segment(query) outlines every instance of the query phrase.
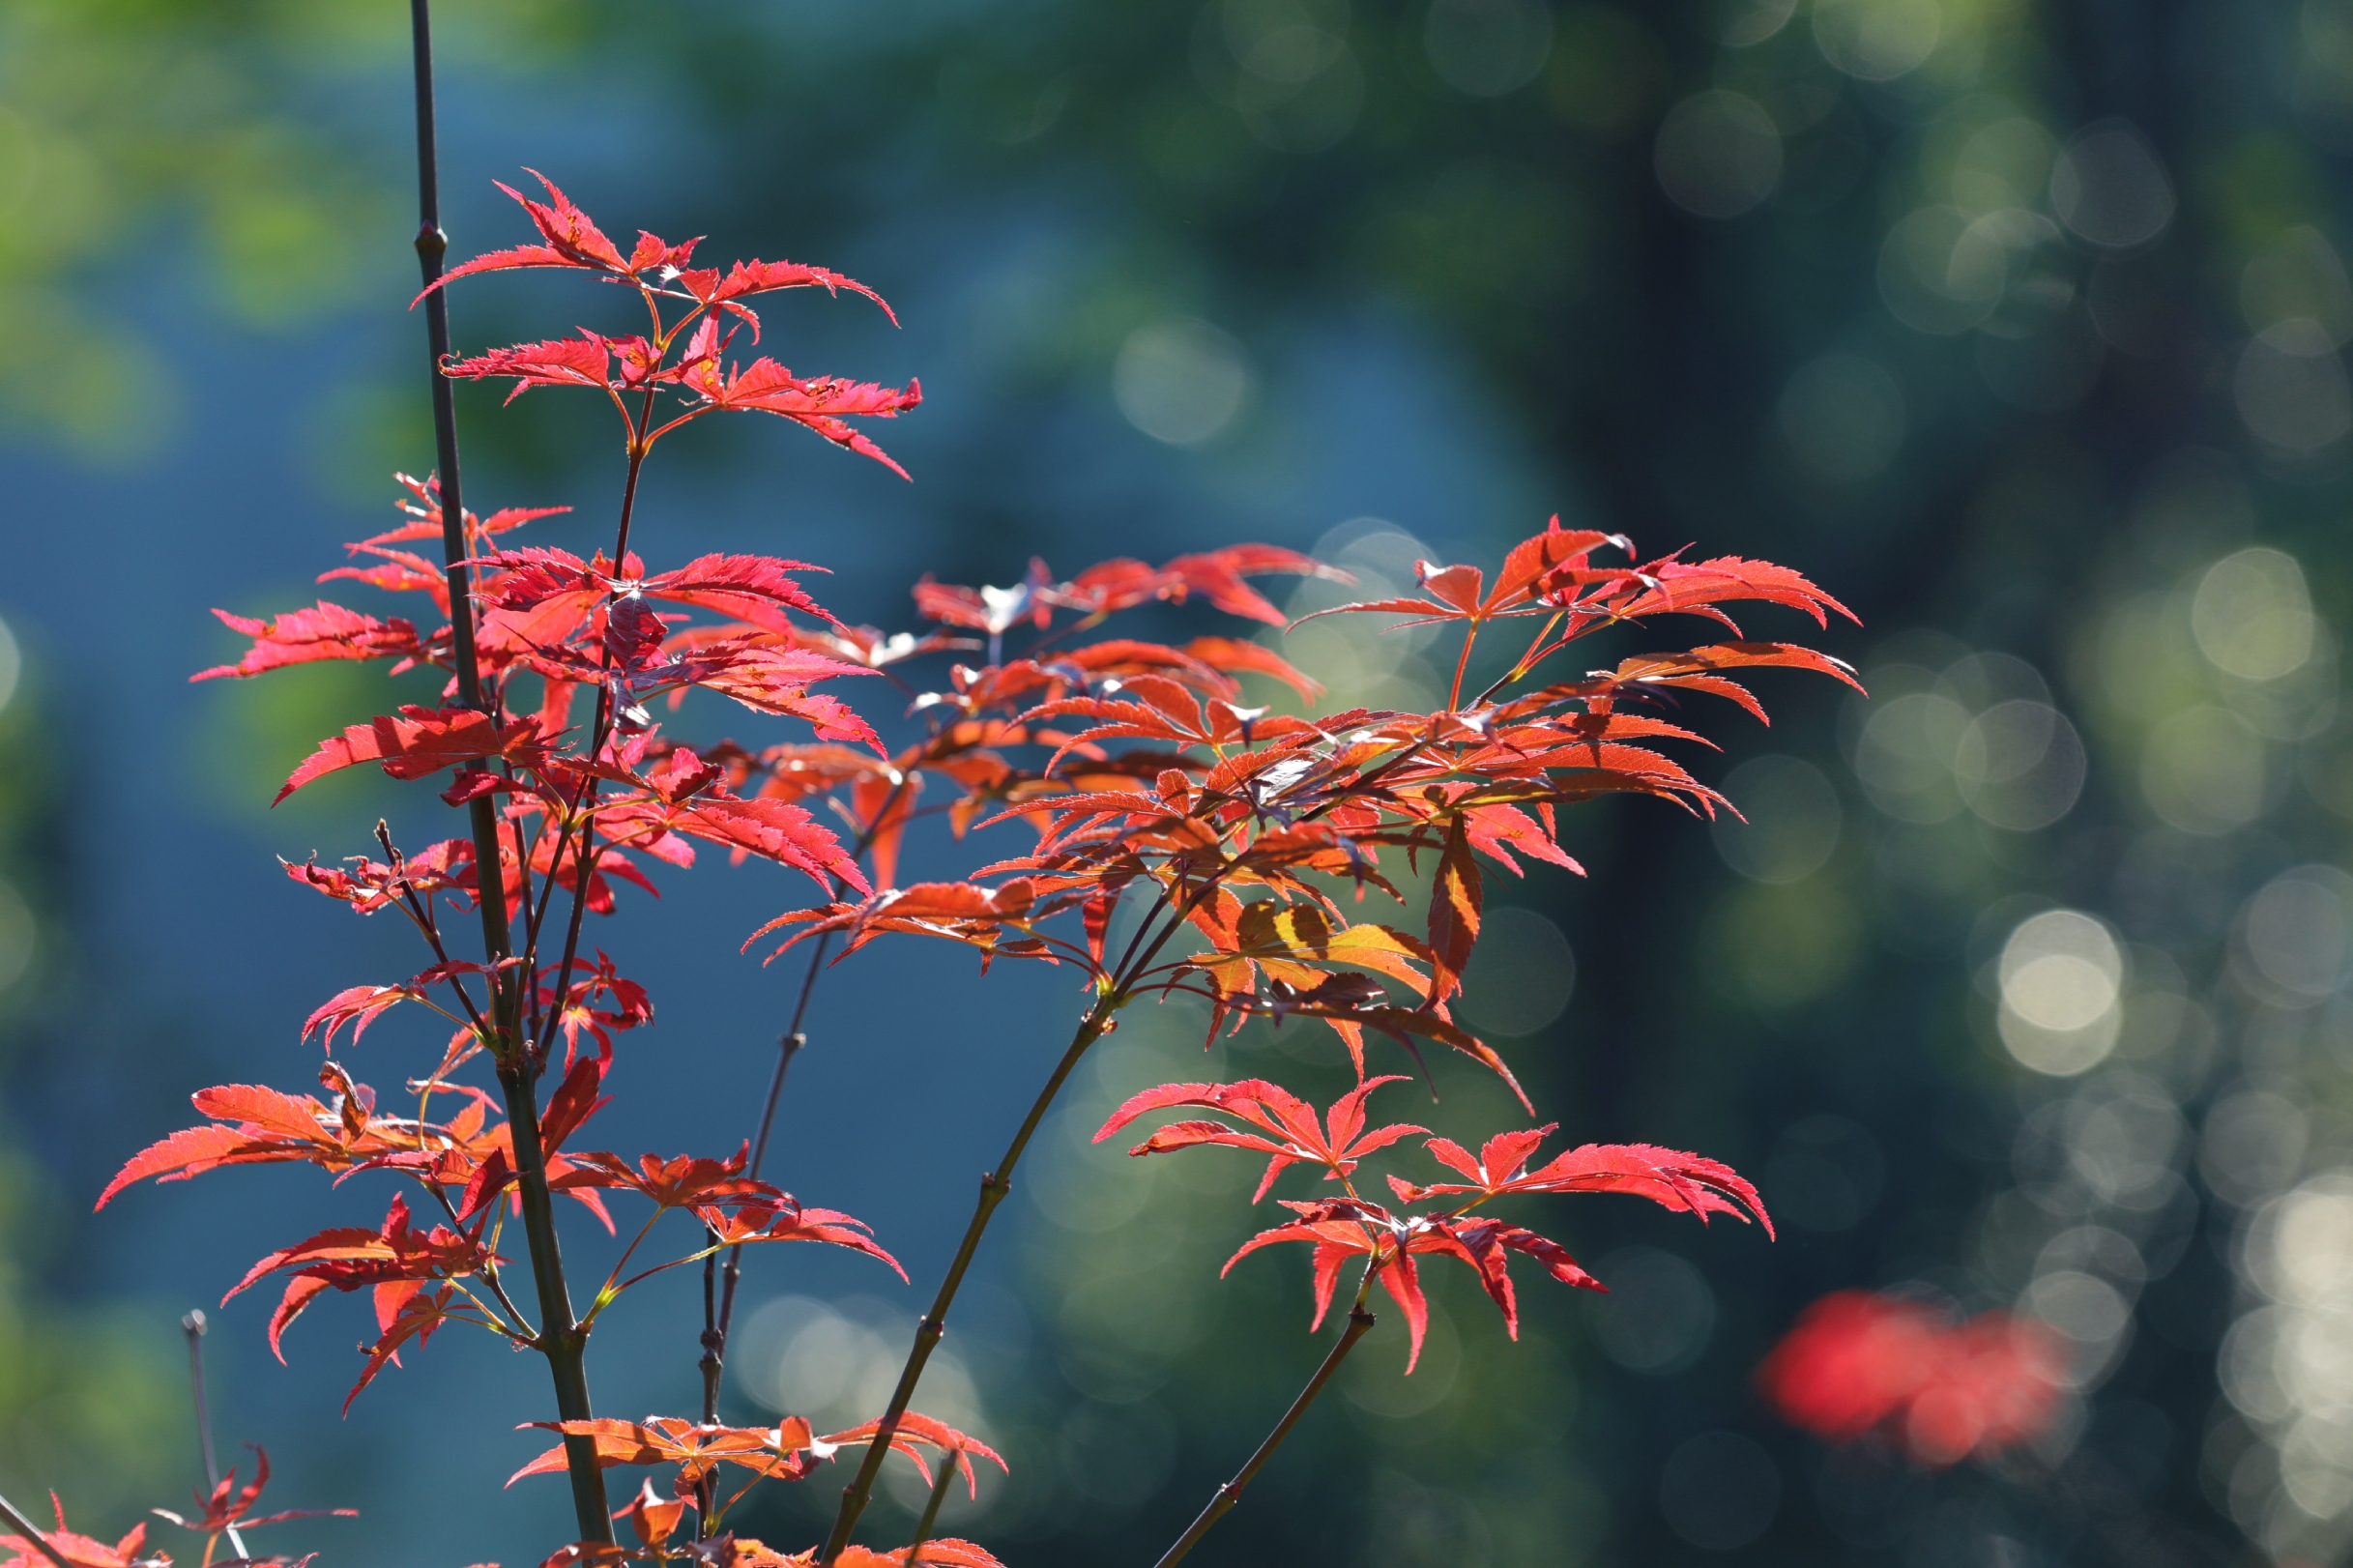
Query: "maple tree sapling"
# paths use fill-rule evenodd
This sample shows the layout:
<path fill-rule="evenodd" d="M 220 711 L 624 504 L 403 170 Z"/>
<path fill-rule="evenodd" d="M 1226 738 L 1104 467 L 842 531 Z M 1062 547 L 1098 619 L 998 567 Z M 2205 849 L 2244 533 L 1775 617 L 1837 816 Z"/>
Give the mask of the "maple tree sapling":
<path fill-rule="evenodd" d="M 625 251 L 549 179 L 515 198 L 534 237 L 441 271 L 424 1 L 418 0 L 422 293 L 435 367 L 436 472 L 402 482 L 402 519 L 320 578 L 411 597 L 407 617 L 319 603 L 266 619 L 219 613 L 249 646 L 199 681 L 346 658 L 439 673 L 440 699 L 348 724 L 294 769 L 279 799 L 363 765 L 438 789 L 467 831 L 405 849 L 380 822 L 364 854 L 285 866 L 290 881 L 365 916 L 393 913 L 422 946 L 416 972 L 336 989 L 305 1019 L 301 1038 L 350 1051 L 391 1011 L 436 1013 L 449 1032 L 397 1089 L 379 1092 L 328 1054 L 314 1094 L 229 1084 L 194 1095 L 204 1120 L 133 1156 L 100 1198 L 240 1163 L 295 1163 L 395 1185 L 381 1222 L 335 1227 L 264 1255 L 228 1294 L 283 1274 L 269 1344 L 331 1293 L 367 1293 L 377 1331 L 347 1402 L 448 1324 L 472 1325 L 546 1358 L 558 1440 L 513 1475 L 568 1477 L 577 1533 L 548 1563 L 996 1564 L 984 1548 L 932 1534 L 952 1473 L 975 1492 L 991 1448 L 915 1408 L 923 1371 L 1026 1148 L 1079 1062 L 1142 998 L 1206 1002 L 1211 1033 L 1258 1019 L 1322 1027 L 1357 1083 L 1323 1113 L 1268 1081 L 1164 1084 L 1120 1106 L 1098 1140 L 1149 1114 L 1206 1112 L 1151 1130 L 1135 1155 L 1219 1145 L 1267 1157 L 1255 1203 L 1297 1166 L 1324 1180 L 1234 1254 L 1304 1242 L 1317 1326 L 1352 1268 L 1348 1322 L 1285 1417 L 1162 1560 L 1175 1563 L 1235 1502 L 1368 1327 L 1375 1283 L 1405 1314 L 1415 1362 L 1425 1327 L 1421 1263 L 1446 1258 L 1473 1271 L 1517 1337 L 1513 1254 L 1569 1286 L 1602 1288 L 1556 1240 L 1486 1210 L 1550 1194 L 1622 1191 L 1693 1215 L 1770 1222 L 1753 1187 L 1716 1160 L 1644 1145 L 1583 1145 L 1536 1162 L 1553 1125 L 1497 1130 L 1476 1152 L 1409 1122 L 1368 1126 L 1368 1100 L 1405 1075 L 1369 1072 L 1367 1051 L 1393 1045 L 1426 1078 L 1432 1044 L 1496 1076 L 1535 1118 L 1511 1067 L 1455 1015 L 1482 922 L 1484 864 L 1523 875 L 1522 856 L 1582 873 L 1559 840 L 1559 810 L 1611 795 L 1645 795 L 1706 816 L 1728 802 L 1658 746 L 1704 738 L 1662 713 L 1662 698 L 1698 693 L 1765 715 L 1743 678 L 1775 667 L 1853 678 L 1839 661 L 1796 644 L 1747 640 L 1727 606 L 1791 607 L 1824 626 L 1838 601 L 1787 568 L 1735 558 L 1640 557 L 1625 537 L 1551 523 L 1509 549 L 1497 570 L 1422 563 L 1413 594 L 1332 609 L 1459 635 L 1450 686 L 1435 711 L 1319 710 L 1320 685 L 1247 629 L 1287 622 L 1252 578 L 1343 575 L 1293 551 L 1252 543 L 1059 573 L 1037 560 L 1009 587 L 914 584 L 915 625 L 891 631 L 842 623 L 807 591 L 808 563 L 740 553 L 650 566 L 631 531 L 646 461 L 666 435 L 712 413 L 767 412 L 904 477 L 860 423 L 916 409 L 921 389 L 792 373 L 758 347 L 764 295 L 809 287 L 883 300 L 842 274 L 790 262 L 696 266 L 697 245 L 641 233 Z M 823 973 L 886 935 L 919 935 L 1065 969 L 1085 985 L 1070 1040 L 992 1169 L 884 1409 L 822 1436 L 801 1414 L 745 1428 L 719 1419 L 719 1393 L 743 1247 L 793 1240 L 845 1249 L 905 1274 L 861 1223 L 763 1178 L 775 1106 Z M 751 935 L 769 961 L 807 945 L 760 1121 L 731 1150 L 631 1154 L 586 1146 L 610 1101 L 643 1081 L 628 1037 L 654 1020 L 654 995 L 583 929 L 715 850 L 774 864 L 813 888 Z M 606 393 L 626 455 L 609 543 L 585 556 L 519 534 L 565 508 L 466 509 L 460 489 L 452 380 Z M 603 1315 L 647 1277 L 694 1262 L 705 1268 L 690 1416 L 597 1417 L 585 1354 Z M 460 355 L 450 346 L 448 283 L 526 269 L 587 275 L 633 315 L 620 328 Z M 728 1516 L 753 1485 L 800 1483 L 857 1447 L 828 1538 L 792 1556 L 728 1531 Z M 1552 662 L 1586 637 L 1669 616 L 1715 622 L 1720 639 L 1561 677 Z M 853 1541 L 881 1467 L 895 1452 L 933 1480 L 913 1542 L 886 1553 Z M 900 883 L 908 830 L 932 819 L 996 852 L 961 880 Z M 556 1199 L 611 1238 L 602 1282 L 576 1306 Z M 782 740 L 672 739 L 664 725 L 707 723 L 701 690 L 786 729 Z M 1220 619 L 1181 645 L 1106 631 L 1114 617 L 1158 604 Z M 613 1511 L 606 1469 L 663 1470 Z M 1378 1193 L 1358 1174 L 1373 1155 L 1419 1162 Z M 1304 712 L 1248 703 L 1250 682 L 1289 688 Z"/>

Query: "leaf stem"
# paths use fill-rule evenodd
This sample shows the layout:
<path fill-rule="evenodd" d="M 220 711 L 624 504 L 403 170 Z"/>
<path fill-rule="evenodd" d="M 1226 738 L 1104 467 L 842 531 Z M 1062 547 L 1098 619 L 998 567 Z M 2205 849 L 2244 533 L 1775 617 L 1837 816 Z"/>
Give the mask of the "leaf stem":
<path fill-rule="evenodd" d="M 27 1517 L 4 1496 L 0 1496 L 0 1519 L 16 1530 L 44 1556 L 58 1568 L 79 1568 L 74 1562 L 69 1558 L 36 1527 L 32 1524 Z"/>
<path fill-rule="evenodd" d="M 1361 1298 L 1350 1313 L 1347 1327 L 1293 1405 L 1235 1476 L 1220 1487 L 1187 1530 L 1161 1556 L 1154 1568 L 1174 1568 L 1213 1525 L 1240 1500 L 1241 1493 L 1290 1434 L 1358 1340 L 1375 1325 L 1376 1317 L 1362 1305 Z"/>

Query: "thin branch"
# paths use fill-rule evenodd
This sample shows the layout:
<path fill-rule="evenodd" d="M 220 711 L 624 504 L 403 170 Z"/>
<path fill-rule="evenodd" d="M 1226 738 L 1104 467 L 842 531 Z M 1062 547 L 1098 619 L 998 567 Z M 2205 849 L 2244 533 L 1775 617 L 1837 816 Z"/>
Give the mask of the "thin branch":
<path fill-rule="evenodd" d="M 218 1488 L 220 1479 L 210 1422 L 201 1344 L 208 1327 L 207 1316 L 199 1309 L 192 1309 L 180 1320 L 189 1345 L 194 1410 L 208 1495 Z M 235 1527 L 231 1524 L 226 1531 L 231 1547 L 241 1558 L 248 1553 Z"/>
<path fill-rule="evenodd" d="M 595 847 L 596 799 L 601 786 L 594 771 L 620 716 L 618 704 L 609 685 L 600 691 L 581 785 L 573 809 L 580 820 L 578 847 L 573 853 L 574 895 L 551 1010 L 535 1050 L 542 1061 L 551 1048 L 557 1020 L 561 1017 L 576 958 L 582 920 L 596 862 Z M 647 388 L 630 444 L 613 558 L 617 571 L 625 561 L 635 503 L 647 448 L 641 434 L 654 407 L 654 389 Z M 611 646 L 609 631 L 599 658 L 604 668 L 610 669 Z M 536 951 L 525 982 L 536 985 Z M 560 842 L 555 856 L 561 860 L 564 846 Z"/>
<path fill-rule="evenodd" d="M 704 1353 L 697 1365 L 704 1379 L 703 1421 L 715 1422 L 718 1393 L 735 1301 L 741 1274 L 742 1243 L 738 1244 L 728 1253 L 715 1317 L 712 1309 L 714 1276 L 718 1271 L 715 1251 L 706 1263 L 704 1284 L 707 1321 L 700 1341 Z M 833 935 L 828 931 L 820 937 L 803 976 L 786 1032 L 779 1039 L 780 1056 L 772 1075 L 746 1173 L 751 1179 L 759 1179 L 787 1075 L 795 1056 L 807 1044 L 804 1023 Z M 915 773 L 903 772 L 850 852 L 854 863 L 868 852 L 904 799 Z"/>
<path fill-rule="evenodd" d="M 907 1552 L 906 1562 L 911 1568 L 917 1562 L 922 1547 L 932 1538 L 937 1520 L 950 1484 L 958 1472 L 958 1463 L 963 1457 L 963 1450 L 959 1447 L 943 1453 L 939 1465 L 939 1472 Z"/>
<path fill-rule="evenodd" d="M 704 1287 L 706 1324 L 702 1340 L 704 1354 L 698 1365 L 704 1379 L 703 1419 L 706 1424 L 715 1421 L 719 1388 L 733 1309 L 741 1273 L 742 1243 L 733 1247 L 722 1271 L 717 1263 L 716 1233 L 708 1232 L 713 1249 L 706 1261 Z M 793 1031 L 780 1038 L 778 1059 L 771 1080 L 747 1172 L 749 1178 L 757 1180 L 790 1065 L 807 1039 L 799 1028 L 814 975 L 802 987 L 800 1006 L 796 1009 Z M 715 1309 L 713 1300 L 715 1280 L 723 1273 L 723 1285 L 718 1286 Z"/>
<path fill-rule="evenodd" d="M 947 1315 L 993 1213 L 1010 1190 L 1010 1176 L 1044 1116 L 1087 1050 L 1108 1030 L 1124 996 L 1117 991 L 1104 994 L 1086 1016 L 994 1171 L 983 1176 L 976 1209 L 929 1312 L 918 1323 L 915 1344 L 855 1479 L 844 1490 L 842 1502 L 820 1561 L 829 1564 L 840 1554 L 865 1507 L 890 1443 L 929 1358 L 944 1334 Z"/>
<path fill-rule="evenodd" d="M 1238 1473 L 1221 1487 L 1181 1537 L 1159 1558 L 1155 1568 L 1174 1568 L 1213 1525 L 1239 1501 L 1242 1492 L 1295 1426 L 1357 1341 L 1374 1326 L 1377 1318 L 1359 1303 L 1351 1312 L 1346 1329 L 1293 1405 Z"/>
<path fill-rule="evenodd" d="M 4 1496 L 0 1496 L 0 1521 L 4 1521 L 59 1568 L 80 1568 L 55 1546 L 31 1523 L 27 1517 Z"/>
<path fill-rule="evenodd" d="M 983 1176 L 979 1203 L 930 1312 L 917 1325 L 915 1340 L 870 1449 L 844 1495 L 820 1561 L 830 1565 L 843 1550 L 866 1505 L 890 1438 L 909 1405 L 927 1360 L 944 1332 L 945 1317 L 994 1211 L 1009 1190 L 1010 1172 L 1041 1120 L 1085 1052 L 1110 1029 L 1114 1014 L 1127 1002 L 1136 982 L 1187 919 L 1239 863 L 1228 860 L 1174 908 L 1174 915 L 1139 951 L 1157 911 L 1137 930 L 1117 975 L 1099 996 L 1028 1114 L 996 1170 Z M 1431 742 L 1424 739 L 1413 740 L 1371 771 L 1360 773 L 1352 787 L 1360 791 L 1396 770 Z M 1347 797 L 1337 796 L 1299 817 L 1309 822 L 1336 807 Z M 1171 904 L 1170 889 L 1162 888 L 1161 904 Z M 1321 1374 L 1308 1396 L 1321 1387 Z"/>

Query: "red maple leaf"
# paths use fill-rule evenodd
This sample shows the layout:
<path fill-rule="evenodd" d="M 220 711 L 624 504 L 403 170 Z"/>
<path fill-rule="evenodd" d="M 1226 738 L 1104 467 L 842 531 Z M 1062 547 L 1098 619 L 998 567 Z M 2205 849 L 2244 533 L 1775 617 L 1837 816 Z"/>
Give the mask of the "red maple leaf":
<path fill-rule="evenodd" d="M 113 1546 L 70 1530 L 66 1525 L 62 1503 L 51 1494 L 57 1528 L 43 1535 L 47 1546 L 77 1568 L 138 1568 L 145 1560 L 140 1555 L 146 1530 L 144 1523 L 136 1524 Z M 55 1568 L 55 1560 L 38 1545 L 15 1534 L 0 1535 L 0 1550 L 14 1554 L 0 1562 L 0 1568 Z"/>
<path fill-rule="evenodd" d="M 604 1419 L 528 1423 L 522 1430 L 537 1428 L 594 1439 L 599 1468 L 626 1466 L 680 1465 L 675 1493 L 683 1497 L 722 1464 L 741 1467 L 768 1478 L 799 1479 L 824 1456 L 806 1419 L 788 1415 L 775 1428 L 739 1428 L 715 1424 L 702 1425 L 674 1417 L 653 1417 L 643 1421 Z M 507 1487 L 529 1475 L 558 1472 L 566 1467 L 566 1448 L 560 1444 L 539 1455 L 509 1477 Z"/>
<path fill-rule="evenodd" d="M 280 1340 L 283 1330 L 325 1291 L 373 1291 L 380 1326 L 390 1342 L 402 1315 L 426 1282 L 465 1277 L 496 1266 L 501 1260 L 484 1245 L 481 1234 L 486 1216 L 466 1232 L 437 1225 L 421 1232 L 413 1229 L 405 1200 L 396 1194 L 382 1225 L 374 1230 L 357 1227 L 333 1228 L 265 1256 L 222 1297 L 224 1303 L 274 1271 L 290 1268 L 295 1271 L 268 1326 L 268 1343 L 282 1362 Z M 412 1327 L 399 1338 L 430 1332 L 431 1322 Z M 372 1365 L 360 1386 L 375 1374 Z"/>
<path fill-rule="evenodd" d="M 908 473 L 862 433 L 845 421 L 848 417 L 892 418 L 923 401 L 919 383 L 913 380 L 902 390 L 828 376 L 799 379 L 777 362 L 764 357 L 741 368 L 724 372 L 715 361 L 688 369 L 683 384 L 702 396 L 707 410 L 753 410 L 772 413 L 805 426 L 834 444 L 879 461 L 905 479 Z"/>
<path fill-rule="evenodd" d="M 1364 1103 L 1371 1090 L 1388 1083 L 1409 1081 L 1400 1074 L 1369 1079 L 1332 1104 L 1321 1126 L 1312 1106 L 1272 1083 L 1252 1079 L 1231 1084 L 1176 1083 L 1142 1091 L 1119 1106 L 1092 1138 L 1100 1144 L 1145 1112 L 1177 1106 L 1201 1106 L 1215 1109 L 1265 1130 L 1272 1138 L 1239 1131 L 1215 1121 L 1182 1120 L 1163 1126 L 1129 1151 L 1137 1156 L 1202 1145 L 1222 1145 L 1265 1152 L 1271 1157 L 1252 1200 L 1262 1200 L 1281 1171 L 1295 1162 L 1325 1166 L 1326 1179 L 1339 1180 L 1353 1173 L 1362 1155 L 1428 1129 L 1409 1124 L 1390 1124 L 1366 1132 Z"/>
<path fill-rule="evenodd" d="M 1505 1194 L 1573 1192 L 1623 1192 L 1644 1197 L 1670 1209 L 1693 1213 L 1704 1222 L 1711 1213 L 1727 1213 L 1746 1221 L 1753 1217 L 1770 1236 L 1776 1233 L 1754 1186 L 1726 1165 L 1698 1155 L 1646 1145 L 1586 1145 L 1565 1151 L 1532 1173 L 1521 1169 L 1553 1126 L 1500 1134 L 1489 1140 L 1476 1159 L 1449 1139 L 1432 1138 L 1425 1147 L 1436 1159 L 1469 1178 L 1468 1182 L 1399 1189 L 1411 1202 L 1432 1195 L 1477 1193 L 1490 1197 Z"/>
<path fill-rule="evenodd" d="M 464 762 L 492 757 L 527 767 L 544 762 L 550 753 L 536 717 L 526 716 L 502 722 L 492 715 L 466 708 L 432 710 L 405 705 L 397 715 L 381 716 L 323 740 L 316 751 L 296 769 L 272 803 L 328 773 L 365 762 L 378 762 L 390 777 L 414 780 Z"/>
<path fill-rule="evenodd" d="M 191 682 L 226 677 L 249 677 L 286 666 L 317 661 L 421 658 L 423 650 L 413 623 L 400 619 L 380 620 L 321 599 L 313 608 L 290 611 L 265 622 L 216 609 L 213 613 L 233 630 L 254 639 L 254 645 L 236 664 L 214 666 L 189 677 Z"/>
<path fill-rule="evenodd" d="M 249 1513 L 269 1481 L 270 1469 L 266 1450 L 257 1444 L 249 1444 L 257 1458 L 254 1478 L 243 1488 L 236 1487 L 237 1470 L 233 1467 L 207 1493 L 199 1491 L 195 1495 L 202 1512 L 192 1519 L 160 1508 L 150 1511 L 172 1524 L 210 1537 L 296 1519 L 330 1517 L 358 1517 L 358 1510 L 343 1508 L 328 1510 L 291 1510 L 254 1518 Z"/>

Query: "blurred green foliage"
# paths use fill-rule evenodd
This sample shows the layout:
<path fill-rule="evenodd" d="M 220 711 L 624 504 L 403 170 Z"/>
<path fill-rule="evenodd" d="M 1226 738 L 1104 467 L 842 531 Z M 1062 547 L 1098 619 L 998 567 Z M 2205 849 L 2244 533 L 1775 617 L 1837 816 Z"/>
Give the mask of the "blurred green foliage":
<path fill-rule="evenodd" d="M 48 1170 L 21 1149 L 21 1113 L 12 1081 L 31 1041 L 56 1028 L 85 979 L 70 911 L 73 893 L 53 823 L 66 804 L 67 785 L 48 737 L 41 669 L 27 663 L 10 627 L 0 622 L 0 1491 L 22 1506 L 41 1509 L 41 1490 L 73 1477 L 77 1524 L 102 1517 L 121 1519 L 178 1487 L 194 1440 L 167 1344 L 154 1332 L 155 1312 L 138 1302 L 64 1302 L 46 1284 L 72 1247 L 71 1210 Z"/>

